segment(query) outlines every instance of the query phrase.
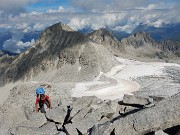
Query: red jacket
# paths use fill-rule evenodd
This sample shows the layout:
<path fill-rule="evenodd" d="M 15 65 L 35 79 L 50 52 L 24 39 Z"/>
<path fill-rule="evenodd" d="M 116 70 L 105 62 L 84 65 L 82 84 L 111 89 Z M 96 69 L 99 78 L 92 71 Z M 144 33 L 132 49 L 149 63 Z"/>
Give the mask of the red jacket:
<path fill-rule="evenodd" d="M 45 103 L 48 99 L 49 101 L 49 96 L 47 95 L 46 94 L 44 100 L 39 100 L 41 99 L 37 97 L 36 99 L 36 103 L 43 102 L 41 103 Z"/>

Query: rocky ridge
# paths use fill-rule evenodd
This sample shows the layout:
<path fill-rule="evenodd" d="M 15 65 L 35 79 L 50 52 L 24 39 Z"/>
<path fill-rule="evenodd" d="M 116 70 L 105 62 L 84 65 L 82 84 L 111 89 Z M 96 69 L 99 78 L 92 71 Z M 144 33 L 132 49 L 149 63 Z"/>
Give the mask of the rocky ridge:
<path fill-rule="evenodd" d="M 163 59 L 167 61 L 177 57 L 179 56 L 179 42 L 163 41 L 165 42 L 158 42 L 151 38 L 150 35 L 144 32 L 138 32 L 131 35 L 127 38 L 124 38 L 120 41 L 118 41 L 112 33 L 106 29 L 99 29 L 89 34 L 88 37 L 97 42 L 102 44 L 115 55 L 117 56 L 126 57 L 134 59 L 138 59 L 142 60 L 149 59 L 157 59 L 161 60 Z"/>
<path fill-rule="evenodd" d="M 59 73 L 61 75 L 58 77 L 65 81 L 69 78 L 72 81 L 76 81 L 93 79 L 98 75 L 101 70 L 106 72 L 112 68 L 112 66 L 116 64 L 115 58 L 113 56 L 107 49 L 100 44 L 94 43 L 82 34 L 74 31 L 70 28 L 62 23 L 58 23 L 48 28 L 43 32 L 38 40 L 34 46 L 25 52 L 21 54 L 9 65 L 1 76 L 0 84 L 2 85 L 7 83 L 12 82 L 19 80 L 28 80 L 42 72 L 46 72 L 50 69 L 60 69 Z M 70 65 L 71 70 L 77 71 L 68 76 L 62 75 L 62 72 L 67 72 L 67 68 L 63 69 L 66 65 Z M 81 69 L 79 73 L 79 68 Z"/>
<path fill-rule="evenodd" d="M 143 97 L 128 95 L 124 96 L 123 102 L 113 101 L 103 101 L 95 97 L 83 97 L 75 100 L 73 103 L 66 107 L 66 106 L 61 105 L 53 109 L 48 111 L 45 115 L 40 113 L 34 113 L 28 117 L 29 119 L 21 122 L 15 127 L 10 129 L 9 132 L 13 135 L 25 135 L 23 134 L 32 135 L 53 135 L 57 134 L 62 135 L 113 135 L 144 135 L 148 133 L 153 135 L 156 131 L 163 130 L 168 133 L 166 130 L 171 128 L 178 127 L 180 119 L 178 112 L 180 112 L 180 108 L 179 104 L 180 98 L 180 94 L 178 94 L 166 99 L 154 100 L 149 97 Z M 178 128 L 176 128 L 175 133 L 177 135 L 179 134 Z M 131 103 L 133 99 L 133 104 Z M 144 102 L 141 101 L 144 100 Z"/>
<path fill-rule="evenodd" d="M 135 48 L 136 48 L 147 45 L 154 46 L 155 46 L 156 48 L 157 44 L 150 36 L 150 35 L 144 32 L 138 32 L 136 33 L 135 33 L 127 38 L 122 39 L 121 42 L 123 45 L 128 46 L 130 45 L 134 47 Z"/>
<path fill-rule="evenodd" d="M 157 42 L 153 39 L 150 36 L 150 35 L 144 32 L 138 32 L 136 33 L 135 33 L 127 38 L 125 38 L 121 40 L 121 44 L 127 47 L 131 46 L 135 48 L 136 49 L 142 48 L 146 49 L 146 51 L 155 51 L 154 54 L 154 56 L 158 56 L 160 59 L 164 59 L 163 58 L 168 56 L 171 53 L 176 55 L 179 56 L 179 49 L 180 51 L 179 46 L 180 46 L 179 42 L 176 41 L 176 42 L 169 41 Z M 149 48 L 145 48 L 145 47 L 149 47 Z M 153 49 L 149 50 L 151 48 L 150 47 Z M 147 52 L 146 52 L 147 54 L 149 53 Z"/>
<path fill-rule="evenodd" d="M 131 59 L 134 59 L 142 61 L 160 61 L 172 63 L 180 63 L 179 58 L 179 54 L 178 56 L 179 50 L 179 42 L 178 42 L 175 44 L 166 44 L 166 45 L 160 42 L 158 42 L 152 39 L 149 34 L 148 34 L 144 32 L 137 32 L 127 38 L 122 39 L 120 43 L 121 44 L 125 46 L 125 54 L 119 56 Z"/>

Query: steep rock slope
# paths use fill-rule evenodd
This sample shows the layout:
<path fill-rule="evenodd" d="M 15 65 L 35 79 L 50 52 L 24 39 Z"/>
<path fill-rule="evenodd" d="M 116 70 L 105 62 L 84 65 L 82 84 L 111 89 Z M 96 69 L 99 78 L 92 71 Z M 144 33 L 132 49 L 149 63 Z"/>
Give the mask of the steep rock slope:
<path fill-rule="evenodd" d="M 5 71 L 8 66 L 12 63 L 15 58 L 15 57 L 7 55 L 6 53 L 6 56 L 3 52 L 2 54 L 1 52 L 2 56 L 0 54 L 0 75 L 2 75 Z M 2 77 L 1 79 L 2 76 L 0 76 L 0 80 L 2 80 Z"/>
<path fill-rule="evenodd" d="M 113 33 L 104 28 L 100 28 L 102 29 L 99 29 L 89 34 L 88 37 L 98 43 L 100 43 L 104 45 L 105 45 L 106 48 L 112 52 L 116 54 L 121 53 L 124 51 L 125 51 L 124 48 L 124 46 L 120 44 L 120 43 L 116 37 L 112 34 Z"/>
<path fill-rule="evenodd" d="M 130 45 L 134 47 L 135 48 L 141 47 L 147 45 L 155 46 L 156 48 L 157 44 L 147 33 L 143 32 L 138 32 L 132 35 L 127 38 L 122 39 L 121 42 L 123 44 L 127 46 Z"/>
<path fill-rule="evenodd" d="M 54 74 L 51 79 L 57 79 L 67 81 L 78 81 L 92 79 L 98 75 L 100 71 L 106 72 L 110 70 L 115 64 L 115 60 L 109 51 L 101 45 L 92 42 L 86 37 L 84 35 L 74 31 L 68 26 L 61 23 L 58 23 L 48 28 L 43 32 L 38 40 L 34 46 L 28 50 L 17 57 L 4 72 L 1 76 L 0 84 L 2 85 L 12 81 L 16 81 L 20 79 L 27 80 L 36 76 L 41 73 L 48 73 L 48 70 L 55 70 L 61 69 Z M 69 78 L 68 73 L 70 76 Z"/>

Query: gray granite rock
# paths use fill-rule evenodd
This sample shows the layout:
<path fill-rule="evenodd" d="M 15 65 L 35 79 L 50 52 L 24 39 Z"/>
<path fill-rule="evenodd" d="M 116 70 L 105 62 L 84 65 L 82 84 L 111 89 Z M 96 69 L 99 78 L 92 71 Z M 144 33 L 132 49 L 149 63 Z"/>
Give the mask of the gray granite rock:
<path fill-rule="evenodd" d="M 141 105 L 145 105 L 149 104 L 153 102 L 153 99 L 149 97 L 143 96 L 145 97 L 141 96 L 133 95 L 126 95 L 128 94 L 124 95 L 123 99 L 123 103 L 128 104 L 134 104 Z"/>
<path fill-rule="evenodd" d="M 59 132 L 54 122 L 49 122 L 47 123 L 41 127 L 40 128 L 41 130 L 45 131 L 49 130 L 47 131 L 51 133 L 54 134 L 60 133 Z"/>
<path fill-rule="evenodd" d="M 36 128 L 31 128 L 20 126 L 21 127 L 16 127 L 16 129 L 14 133 L 12 134 L 15 135 L 54 135 L 54 133 L 47 129 L 48 130 L 43 130 Z"/>
<path fill-rule="evenodd" d="M 180 99 L 180 93 L 176 95 L 175 95 L 156 104 L 154 107 L 148 108 L 145 109 L 136 113 L 128 115 L 126 117 L 115 120 L 112 124 L 108 124 L 105 129 L 104 126 L 105 125 L 99 125 L 95 126 L 91 135 L 99 135 L 100 132 L 101 134 L 102 135 L 109 135 L 106 133 L 110 133 L 114 131 L 115 134 L 118 135 L 124 134 L 129 135 L 139 135 L 148 133 L 151 131 L 163 130 L 167 128 L 171 127 L 175 125 L 179 125 L 180 117 L 180 103 L 179 105 Z"/>
<path fill-rule="evenodd" d="M 72 125 L 71 123 L 66 125 L 65 124 L 65 129 L 66 129 L 69 135 L 79 135 L 76 128 L 77 127 L 76 124 L 73 123 Z M 77 124 L 78 124 L 78 123 L 77 122 Z"/>
<path fill-rule="evenodd" d="M 50 109 L 46 114 L 47 119 L 58 123 L 63 124 L 66 116 L 67 114 L 67 108 L 63 108 L 59 107 L 55 109 Z"/>
<path fill-rule="evenodd" d="M 83 121 L 81 120 L 84 119 L 87 115 L 93 111 L 93 108 L 92 107 L 89 107 L 85 108 L 80 111 L 78 112 L 80 113 L 78 113 L 73 117 L 71 121 L 73 122 L 77 122 L 76 123 Z"/>
<path fill-rule="evenodd" d="M 34 113 L 30 116 L 29 120 L 23 122 L 19 124 L 18 123 L 18 127 L 24 127 L 35 128 L 39 128 L 43 126 L 43 125 L 47 123 L 47 120 L 44 114 L 42 113 Z"/>
<path fill-rule="evenodd" d="M 88 97 L 87 97 L 84 96 L 84 97 L 79 98 L 73 103 L 72 108 L 73 108 L 71 112 L 71 116 L 74 117 L 74 115 L 75 115 L 81 110 L 84 108 L 88 107 L 95 102 L 99 102 L 97 101 L 101 100 L 94 96 Z"/>

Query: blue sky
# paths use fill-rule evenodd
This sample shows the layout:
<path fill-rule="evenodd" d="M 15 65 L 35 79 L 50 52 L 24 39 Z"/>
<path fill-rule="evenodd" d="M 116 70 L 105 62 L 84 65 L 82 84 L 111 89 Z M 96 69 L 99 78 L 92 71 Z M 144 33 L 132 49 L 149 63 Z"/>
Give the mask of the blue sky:
<path fill-rule="evenodd" d="M 37 12 L 43 12 L 48 10 L 49 9 L 57 9 L 60 5 L 66 8 L 70 6 L 70 4 L 68 0 L 42 0 L 40 1 L 39 1 L 35 3 L 28 5 L 26 8 L 28 12 L 36 11 Z"/>

